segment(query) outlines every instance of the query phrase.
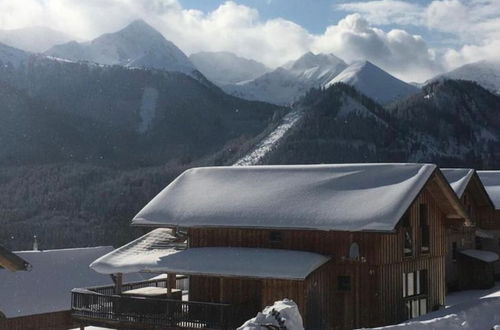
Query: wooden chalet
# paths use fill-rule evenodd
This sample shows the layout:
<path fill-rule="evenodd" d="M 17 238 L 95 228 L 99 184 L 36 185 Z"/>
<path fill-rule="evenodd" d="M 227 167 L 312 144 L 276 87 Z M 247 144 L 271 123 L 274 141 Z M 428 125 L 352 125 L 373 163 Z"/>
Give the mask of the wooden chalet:
<path fill-rule="evenodd" d="M 494 210 L 494 206 L 479 177 L 474 169 L 446 168 L 441 170 L 462 203 L 469 216 L 470 222 L 448 224 L 446 230 L 447 248 L 448 252 L 446 258 L 446 281 L 449 290 L 488 288 L 494 286 L 494 278 L 493 267 L 498 258 L 493 254 L 486 251 L 481 242 L 485 240 L 489 240 L 492 236 L 483 225 Z"/>
<path fill-rule="evenodd" d="M 493 203 L 494 210 L 484 208 L 481 212 L 478 226 L 482 229 L 481 237 L 478 238 L 476 243 L 478 248 L 495 252 L 500 255 L 500 170 L 494 170 L 492 171 L 476 171 L 479 177 L 484 186 L 486 191 Z M 494 269 L 496 280 L 500 279 L 500 262 L 496 262 L 494 265 Z"/>
<path fill-rule="evenodd" d="M 284 298 L 292 299 L 297 303 L 307 329 L 348 329 L 394 324 L 442 307 L 445 302 L 446 225 L 470 221 L 459 200 L 438 168 L 431 164 L 342 164 L 336 165 L 225 167 L 192 169 L 183 173 L 150 202 L 133 220 L 134 225 L 160 228 L 95 261 L 91 266 L 95 271 L 112 275 L 117 279 L 115 287 L 79 289 L 73 292 L 73 317 L 83 325 L 111 325 L 120 328 L 180 329 L 234 329 L 266 306 Z M 165 286 L 154 284 L 152 288 L 135 288 L 118 280 L 129 271 L 168 273 L 170 279 Z M 186 275 L 189 279 L 189 289 L 178 296 L 175 281 L 177 275 Z M 172 245 L 173 237 L 187 241 L 185 247 Z"/>

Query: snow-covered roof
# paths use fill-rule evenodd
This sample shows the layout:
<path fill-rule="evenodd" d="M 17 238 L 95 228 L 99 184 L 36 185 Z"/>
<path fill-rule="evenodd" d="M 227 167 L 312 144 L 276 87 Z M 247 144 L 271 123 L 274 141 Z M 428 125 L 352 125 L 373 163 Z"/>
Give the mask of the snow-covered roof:
<path fill-rule="evenodd" d="M 500 210 L 500 170 L 495 170 L 493 171 L 477 171 L 477 173 L 495 207 L 496 210 Z"/>
<path fill-rule="evenodd" d="M 133 224 L 155 226 L 277 228 L 359 231 L 392 231 L 398 222 L 434 172 L 437 167 L 432 164 L 338 164 L 332 165 L 245 166 L 241 167 L 217 167 L 195 168 L 186 171 L 171 183 L 141 210 L 133 220 Z"/>
<path fill-rule="evenodd" d="M 459 251 L 460 253 L 470 257 L 476 259 L 489 263 L 497 261 L 499 258 L 498 254 L 494 252 L 482 250 L 470 249 L 465 249 L 467 250 L 463 250 Z"/>
<path fill-rule="evenodd" d="M 168 272 L 186 275 L 198 275 L 232 277 L 264 278 L 298 280 L 306 278 L 310 273 L 329 260 L 330 258 L 316 253 L 278 249 L 223 247 L 205 247 L 203 248 L 191 248 L 173 252 L 166 248 L 164 256 L 157 254 L 154 261 L 147 256 L 143 262 L 139 256 L 129 262 L 133 265 L 135 261 L 140 265 L 147 264 L 147 271 Z M 105 262 L 97 260 L 91 265 L 94 270 L 104 273 L 114 273 L 122 269 L 123 263 L 114 264 L 110 258 Z M 125 269 L 129 268 L 128 264 Z"/>
<path fill-rule="evenodd" d="M 0 269 L 3 268 L 13 272 L 14 271 L 29 270 L 31 269 L 31 265 L 26 261 L 21 258 L 17 255 L 6 249 L 0 245 Z"/>
<path fill-rule="evenodd" d="M 469 182 L 474 174 L 475 169 L 459 168 L 440 168 L 443 174 L 458 197 L 461 198 Z"/>
<path fill-rule="evenodd" d="M 135 240 L 121 247 L 102 256 L 90 264 L 90 268 L 98 272 L 106 274 L 119 273 L 148 272 L 153 272 L 157 271 L 162 259 L 171 254 L 176 253 L 185 248 L 185 244 L 178 242 L 180 240 L 172 234 L 172 230 L 164 228 L 158 228 Z"/>
<path fill-rule="evenodd" d="M 490 231 L 482 229 L 477 228 L 475 232 L 475 236 L 488 239 L 494 239 L 495 237 L 495 235 Z"/>
<path fill-rule="evenodd" d="M 93 272 L 87 265 L 98 257 L 111 251 L 113 247 L 96 247 L 92 248 L 61 249 L 57 250 L 14 252 L 20 257 L 26 260 L 33 266 L 31 271 L 14 273 L 0 268 L 0 310 L 7 318 L 67 310 L 71 309 L 71 290 L 76 287 L 83 287 L 112 284 L 111 277 Z M 140 276 L 136 274 L 131 274 L 125 280 L 142 280 Z"/>

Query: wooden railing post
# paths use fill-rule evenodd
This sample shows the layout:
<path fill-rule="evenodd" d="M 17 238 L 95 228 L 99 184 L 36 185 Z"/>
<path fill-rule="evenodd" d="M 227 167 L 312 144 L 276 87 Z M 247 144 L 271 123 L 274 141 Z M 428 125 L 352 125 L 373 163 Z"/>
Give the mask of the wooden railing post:
<path fill-rule="evenodd" d="M 111 276 L 113 281 L 115 285 L 114 288 L 114 293 L 117 294 L 121 294 L 122 292 L 123 278 L 121 273 L 116 273 L 118 274 L 112 274 Z"/>
<path fill-rule="evenodd" d="M 167 293 L 170 294 L 172 293 L 172 290 L 176 288 L 176 274 L 174 273 L 167 273 Z"/>

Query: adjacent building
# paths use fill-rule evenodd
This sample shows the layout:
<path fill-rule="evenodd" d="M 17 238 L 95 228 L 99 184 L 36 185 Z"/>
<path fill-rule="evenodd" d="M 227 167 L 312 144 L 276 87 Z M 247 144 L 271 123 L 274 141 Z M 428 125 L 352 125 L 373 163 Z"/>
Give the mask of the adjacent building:
<path fill-rule="evenodd" d="M 446 271 L 446 281 L 449 290 L 488 288 L 494 286 L 494 266 L 498 260 L 498 255 L 484 246 L 483 242 L 489 241 L 493 235 L 486 230 L 485 225 L 494 210 L 494 206 L 479 177 L 474 169 L 458 168 L 443 168 L 442 172 L 457 195 L 468 214 L 470 221 L 462 224 L 451 224 L 447 226 L 446 233 L 447 244 Z"/>
<path fill-rule="evenodd" d="M 69 293 L 73 288 L 81 286 L 110 285 L 112 282 L 110 277 L 92 271 L 88 266 L 93 260 L 113 250 L 113 247 L 95 247 L 91 248 L 63 249 L 38 251 L 24 251 L 12 253 L 7 259 L 12 259 L 14 264 L 25 265 L 20 268 L 26 268 L 29 262 L 31 270 L 23 272 L 12 272 L 5 269 L 0 269 L 0 330 L 53 330 L 70 329 L 76 326 L 70 314 L 71 300 Z M 5 254 L 1 251 L 0 263 L 4 266 Z M 132 275 L 129 280 L 137 280 L 136 275 Z"/>
<path fill-rule="evenodd" d="M 391 324 L 421 315 L 445 305 L 445 266 L 447 253 L 446 226 L 462 226 L 471 221 L 461 202 L 438 168 L 432 164 L 340 164 L 331 165 L 228 167 L 196 168 L 184 172 L 142 209 L 133 220 L 133 225 L 157 228 L 139 239 L 96 260 L 91 266 L 97 272 L 113 275 L 116 285 L 106 289 L 89 288 L 73 291 L 73 317 L 83 324 L 112 324 L 119 327 L 136 328 L 194 328 L 233 329 L 265 306 L 284 298 L 293 299 L 298 305 L 307 329 L 348 329 Z M 166 286 L 134 287 L 122 282 L 123 274 L 137 271 L 169 274 Z M 176 283 L 180 274 L 189 277 L 189 290 L 180 293 Z"/>
<path fill-rule="evenodd" d="M 478 174 L 489 196 L 493 203 L 494 209 L 492 210 L 486 209 L 481 212 L 479 225 L 483 232 L 477 243 L 478 247 L 485 250 L 493 251 L 500 255 L 500 171 L 496 170 L 494 171 L 477 171 Z M 496 279 L 500 279 L 500 262 L 494 263 L 494 266 Z"/>

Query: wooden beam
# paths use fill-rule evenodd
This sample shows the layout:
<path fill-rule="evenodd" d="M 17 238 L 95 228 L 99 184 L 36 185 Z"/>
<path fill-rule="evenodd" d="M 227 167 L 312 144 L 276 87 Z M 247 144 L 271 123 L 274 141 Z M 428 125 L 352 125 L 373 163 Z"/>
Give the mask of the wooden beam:
<path fill-rule="evenodd" d="M 114 293 L 116 294 L 120 294 L 122 293 L 122 289 L 123 279 L 122 273 L 118 273 L 116 274 L 112 274 L 111 276 L 114 283 Z"/>
<path fill-rule="evenodd" d="M 167 273 L 167 290 L 168 294 L 172 293 L 172 289 L 175 289 L 176 287 L 176 274 L 174 273 Z"/>

